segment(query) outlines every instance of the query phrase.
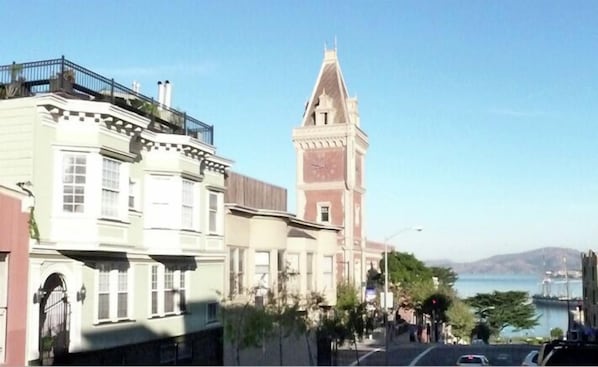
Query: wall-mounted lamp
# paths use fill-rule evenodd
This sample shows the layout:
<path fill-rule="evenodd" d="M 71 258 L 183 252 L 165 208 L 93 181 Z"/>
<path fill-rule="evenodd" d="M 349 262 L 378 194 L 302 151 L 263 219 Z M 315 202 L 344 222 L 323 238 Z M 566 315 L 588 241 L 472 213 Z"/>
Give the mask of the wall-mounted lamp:
<path fill-rule="evenodd" d="M 41 303 L 41 301 L 46 294 L 47 292 L 40 286 L 36 292 L 34 293 L 33 300 L 34 303 Z"/>
<path fill-rule="evenodd" d="M 86 289 L 84 285 L 84 283 L 81 287 L 81 288 L 77 293 L 76 295 L 77 301 L 81 301 L 83 303 L 86 297 Z"/>

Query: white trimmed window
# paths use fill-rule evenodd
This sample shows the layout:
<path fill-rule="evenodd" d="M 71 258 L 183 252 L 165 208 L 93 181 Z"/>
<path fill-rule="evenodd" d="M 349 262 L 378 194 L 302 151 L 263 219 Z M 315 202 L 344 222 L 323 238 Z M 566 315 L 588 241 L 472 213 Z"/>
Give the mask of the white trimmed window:
<path fill-rule="evenodd" d="M 312 291 L 314 290 L 313 283 L 313 262 L 314 256 L 313 258 L 313 253 L 307 253 L 306 258 L 306 287 L 307 291 Z"/>
<path fill-rule="evenodd" d="M 219 229 L 219 194 L 214 192 L 209 192 L 209 233 L 218 233 Z"/>
<path fill-rule="evenodd" d="M 119 216 L 120 170 L 121 166 L 121 162 L 109 158 L 103 157 L 102 172 L 102 199 L 101 212 L 102 216 L 114 218 Z"/>
<path fill-rule="evenodd" d="M 137 204 L 136 199 L 138 195 L 137 192 L 137 182 L 131 179 L 129 179 L 129 188 L 128 205 L 129 209 L 133 210 L 137 210 Z"/>
<path fill-rule="evenodd" d="M 130 274 L 129 269 L 124 266 L 112 266 L 108 264 L 99 264 L 97 271 L 98 277 L 97 310 L 97 318 L 98 322 L 113 321 L 111 322 L 129 319 L 129 292 L 129 278 Z"/>
<path fill-rule="evenodd" d="M 181 222 L 182 228 L 187 229 L 194 229 L 194 219 L 193 215 L 194 209 L 194 190 L 195 186 L 194 182 L 189 180 L 183 179 L 182 184 L 182 198 L 181 205 L 182 203 Z"/>
<path fill-rule="evenodd" d="M 237 248 L 231 247 L 229 251 L 229 276 L 230 280 L 229 285 L 229 295 L 231 298 L 237 295 L 244 294 L 245 259 L 245 249 L 241 248 Z"/>
<path fill-rule="evenodd" d="M 323 275 L 323 286 L 326 291 L 330 291 L 333 290 L 334 286 L 333 281 L 333 256 L 324 256 L 323 259 L 322 267 Z"/>
<path fill-rule="evenodd" d="M 63 156 L 62 194 L 63 194 L 63 211 L 73 213 L 83 213 L 85 208 L 85 192 L 87 168 L 87 157 L 85 154 L 77 153 L 65 153 Z"/>
<path fill-rule="evenodd" d="M 286 261 L 288 268 L 288 274 L 289 278 L 288 290 L 293 293 L 299 292 L 301 287 L 300 286 L 301 282 L 300 273 L 299 254 L 294 253 L 286 254 Z"/>
<path fill-rule="evenodd" d="M 328 203 L 317 203 L 318 222 L 323 223 L 330 223 L 331 221 L 330 204 Z"/>
<path fill-rule="evenodd" d="M 270 253 L 266 251 L 262 252 L 255 252 L 255 273 L 254 277 L 255 281 L 255 286 L 259 288 L 259 292 L 263 294 L 257 294 L 261 295 L 265 294 L 266 289 L 269 288 L 270 282 Z"/>
<path fill-rule="evenodd" d="M 173 266 L 166 266 L 162 264 L 150 266 L 151 287 L 150 292 L 151 309 L 150 312 L 150 317 L 159 317 L 167 315 L 178 314 L 182 313 L 186 311 L 186 305 L 188 294 L 188 287 L 187 272 L 185 268 Z"/>
<path fill-rule="evenodd" d="M 147 217 L 147 226 L 150 228 L 172 228 L 173 221 L 172 218 L 177 214 L 172 212 L 173 184 L 173 177 L 164 175 L 150 175 L 148 184 L 148 188 L 145 195 L 148 199 L 149 208 Z"/>

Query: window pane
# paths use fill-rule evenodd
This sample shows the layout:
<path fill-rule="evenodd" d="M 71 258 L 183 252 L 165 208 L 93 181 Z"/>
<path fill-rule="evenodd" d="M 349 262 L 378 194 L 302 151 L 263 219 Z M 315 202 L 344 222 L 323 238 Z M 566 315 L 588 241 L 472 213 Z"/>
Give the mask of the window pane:
<path fill-rule="evenodd" d="M 151 296 L 151 311 L 152 315 L 154 315 L 158 313 L 158 295 L 157 291 L 152 291 Z"/>
<path fill-rule="evenodd" d="M 117 317 L 119 318 L 123 318 L 127 317 L 128 311 L 127 313 L 128 307 L 128 294 L 126 293 L 120 293 L 118 294 L 117 307 Z"/>
<path fill-rule="evenodd" d="M 99 294 L 98 297 L 98 319 L 100 320 L 104 320 L 109 318 L 109 294 Z"/>
<path fill-rule="evenodd" d="M 209 206 L 209 208 L 213 210 L 217 210 L 218 206 L 218 195 L 215 193 L 210 193 Z"/>
<path fill-rule="evenodd" d="M 164 295 L 165 299 L 164 310 L 165 313 L 170 313 L 174 312 L 174 290 L 165 290 L 165 294 Z"/>

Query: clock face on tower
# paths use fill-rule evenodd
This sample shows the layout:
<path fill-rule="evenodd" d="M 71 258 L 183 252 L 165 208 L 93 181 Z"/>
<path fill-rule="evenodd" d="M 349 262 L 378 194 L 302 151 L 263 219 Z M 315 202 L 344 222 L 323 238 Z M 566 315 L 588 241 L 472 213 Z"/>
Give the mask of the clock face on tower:
<path fill-rule="evenodd" d="M 340 179 L 342 176 L 337 152 L 330 152 L 326 153 L 322 152 L 318 152 L 307 163 L 307 167 L 309 177 L 318 182 L 327 181 L 334 181 Z"/>

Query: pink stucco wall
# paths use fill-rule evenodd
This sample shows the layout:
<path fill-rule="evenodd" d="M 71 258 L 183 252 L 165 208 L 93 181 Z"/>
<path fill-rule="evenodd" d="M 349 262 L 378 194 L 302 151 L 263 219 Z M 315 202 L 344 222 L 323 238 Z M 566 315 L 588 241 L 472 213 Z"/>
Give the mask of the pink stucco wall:
<path fill-rule="evenodd" d="M 26 322 L 27 318 L 27 308 L 28 260 L 28 214 L 21 212 L 21 200 L 0 192 L 0 252 L 8 252 L 8 286 L 6 351 L 4 365 L 25 365 Z"/>

